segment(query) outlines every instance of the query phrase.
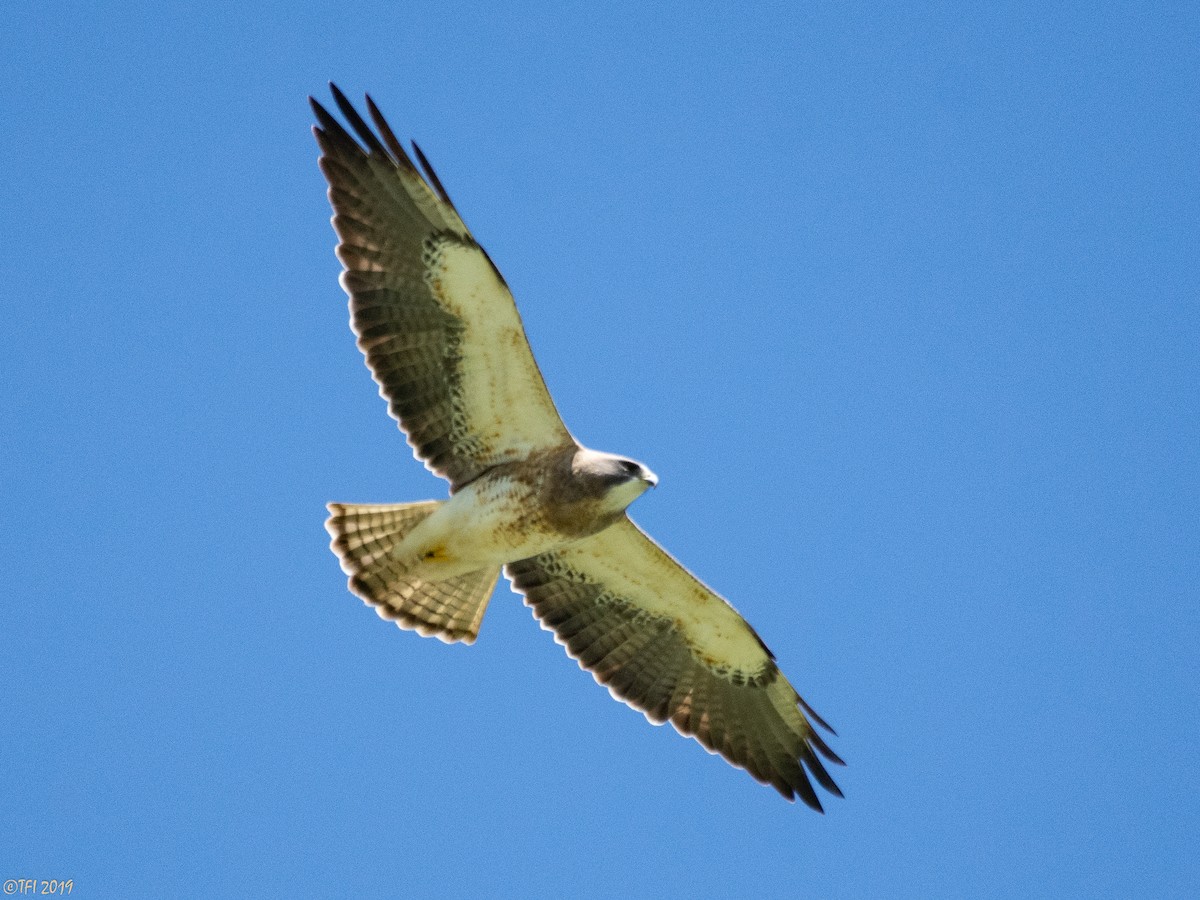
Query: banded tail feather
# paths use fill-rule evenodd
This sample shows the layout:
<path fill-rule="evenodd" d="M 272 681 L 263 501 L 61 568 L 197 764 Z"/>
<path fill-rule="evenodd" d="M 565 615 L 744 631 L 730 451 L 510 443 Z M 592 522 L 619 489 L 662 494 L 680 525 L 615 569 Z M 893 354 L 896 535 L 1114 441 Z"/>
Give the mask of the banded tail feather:
<path fill-rule="evenodd" d="M 405 504 L 354 504 L 328 503 L 330 514 L 325 527 L 332 537 L 331 548 L 340 559 L 343 571 L 349 576 L 349 588 L 383 618 L 394 621 L 400 627 L 450 643 L 460 641 L 469 644 L 476 640 L 484 613 L 500 574 L 500 567 L 479 570 L 441 581 L 431 581 L 410 572 L 392 553 L 409 532 L 445 501 L 425 501 Z"/>

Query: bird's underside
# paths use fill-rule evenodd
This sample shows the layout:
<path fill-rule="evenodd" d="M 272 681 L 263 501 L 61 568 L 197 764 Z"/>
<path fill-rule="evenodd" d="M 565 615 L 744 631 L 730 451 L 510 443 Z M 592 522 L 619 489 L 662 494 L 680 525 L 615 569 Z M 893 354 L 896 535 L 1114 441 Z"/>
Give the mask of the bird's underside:
<path fill-rule="evenodd" d="M 795 692 L 761 639 L 737 612 L 644 534 L 626 515 L 626 507 L 657 480 L 641 463 L 579 446 L 561 420 L 529 348 L 515 304 L 501 274 L 471 235 L 420 149 L 413 145 L 419 170 L 368 96 L 366 102 L 374 130 L 332 84 L 334 98 L 357 140 L 314 99 L 321 168 L 328 182 L 353 331 L 380 390 L 418 459 L 451 485 L 448 500 L 401 504 L 331 504 L 327 527 L 353 592 L 397 625 L 448 641 L 473 642 L 501 569 L 541 623 L 610 692 L 657 723 L 667 722 L 783 794 L 822 810 L 810 780 L 841 796 L 820 758 L 841 764 L 816 729 L 831 730 Z"/>

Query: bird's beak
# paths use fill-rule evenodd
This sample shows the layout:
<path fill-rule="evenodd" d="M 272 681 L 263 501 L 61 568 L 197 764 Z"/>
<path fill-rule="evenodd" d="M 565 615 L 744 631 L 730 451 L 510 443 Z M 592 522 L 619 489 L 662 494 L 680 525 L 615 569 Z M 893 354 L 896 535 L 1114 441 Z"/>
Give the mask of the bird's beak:
<path fill-rule="evenodd" d="M 651 488 L 656 487 L 658 480 L 658 476 L 649 470 L 644 468 L 643 480 L 646 481 Z"/>

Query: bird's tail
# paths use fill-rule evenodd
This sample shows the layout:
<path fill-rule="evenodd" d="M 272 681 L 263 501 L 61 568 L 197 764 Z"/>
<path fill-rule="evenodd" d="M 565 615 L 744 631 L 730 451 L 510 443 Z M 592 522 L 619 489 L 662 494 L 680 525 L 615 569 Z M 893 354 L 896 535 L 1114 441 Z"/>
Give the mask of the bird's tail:
<path fill-rule="evenodd" d="M 411 573 L 391 552 L 412 529 L 442 504 L 440 500 L 403 504 L 379 505 L 330 503 L 326 528 L 332 536 L 331 548 L 339 558 L 343 569 L 349 576 L 349 589 L 374 608 L 380 617 L 395 621 L 400 627 L 415 630 L 423 636 L 435 636 L 446 643 L 458 641 L 473 643 L 500 572 L 499 568 L 479 570 L 441 581 L 430 581 Z"/>

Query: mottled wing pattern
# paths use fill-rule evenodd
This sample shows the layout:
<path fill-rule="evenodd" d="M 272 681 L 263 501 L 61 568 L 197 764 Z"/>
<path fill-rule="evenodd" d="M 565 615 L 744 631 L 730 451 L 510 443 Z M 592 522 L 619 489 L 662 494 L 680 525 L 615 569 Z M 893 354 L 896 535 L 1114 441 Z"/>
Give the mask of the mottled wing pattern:
<path fill-rule="evenodd" d="M 379 134 L 371 129 L 336 87 L 332 87 L 336 102 L 361 144 L 315 100 L 311 100 L 319 125 L 313 129 L 322 152 L 320 166 L 328 181 L 334 228 L 340 240 L 336 253 L 346 269 L 340 280 L 350 299 L 351 323 L 368 366 L 418 457 L 456 489 L 496 464 L 525 458 L 531 451 L 568 444 L 573 441 L 558 414 L 530 350 L 513 298 L 501 275 L 466 228 L 428 162 L 413 144 L 425 176 L 418 170 L 368 96 L 367 105 Z"/>
<path fill-rule="evenodd" d="M 670 720 L 674 727 L 791 799 L 798 795 L 808 806 L 822 810 L 808 775 L 830 792 L 842 796 L 819 757 L 841 764 L 809 720 L 833 732 L 801 699 L 776 666 L 773 656 L 745 620 L 724 600 L 701 583 L 627 518 L 602 532 L 557 551 L 509 564 L 506 573 L 546 629 L 553 630 L 568 652 L 617 698 L 642 711 L 655 724 Z"/>

